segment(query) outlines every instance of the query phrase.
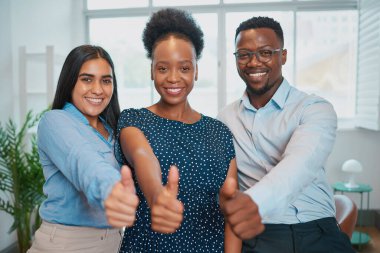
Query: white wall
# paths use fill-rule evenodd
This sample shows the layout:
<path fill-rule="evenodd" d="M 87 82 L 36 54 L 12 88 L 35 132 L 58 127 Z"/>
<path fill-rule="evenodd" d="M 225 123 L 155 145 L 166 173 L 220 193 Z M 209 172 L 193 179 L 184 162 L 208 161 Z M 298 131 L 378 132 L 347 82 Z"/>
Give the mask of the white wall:
<path fill-rule="evenodd" d="M 19 110 L 18 106 L 19 102 L 18 89 L 18 51 L 20 46 L 25 46 L 28 53 L 37 53 L 44 52 L 47 45 L 53 45 L 56 53 L 65 57 L 71 49 L 76 46 L 84 43 L 85 38 L 84 19 L 82 14 L 83 10 L 83 1 L 79 0 L 0 0 L 0 109 L 0 122 L 6 121 L 9 117 L 13 117 L 16 122 L 19 122 L 18 114 Z M 13 243 L 16 239 L 15 234 L 10 235 L 7 233 L 12 222 L 12 217 L 0 211 L 0 251 Z M 34 73 L 28 73 L 30 77 Z"/>
<path fill-rule="evenodd" d="M 362 129 L 354 129 L 350 130 L 338 130 L 337 137 L 333 152 L 330 156 L 326 167 L 329 181 L 331 183 L 338 181 L 347 181 L 348 177 L 347 173 L 341 172 L 341 167 L 344 162 L 349 159 L 355 159 L 361 162 L 363 166 L 363 172 L 357 175 L 354 179 L 358 182 L 368 184 L 372 186 L 373 190 L 370 194 L 370 209 L 380 209 L 380 131 L 374 131 Z M 358 206 L 360 205 L 360 194 L 354 194 L 350 193 L 349 196 L 353 198 Z M 366 197 L 363 205 L 364 207 L 366 204 Z"/>
<path fill-rule="evenodd" d="M 0 119 L 2 123 L 11 116 L 18 120 L 18 46 L 26 46 L 28 52 L 39 52 L 45 50 L 46 45 L 53 45 L 57 54 L 66 55 L 74 47 L 83 43 L 85 38 L 84 21 L 82 16 L 83 4 L 81 0 L 0 0 Z M 346 179 L 346 175 L 340 170 L 342 164 L 345 160 L 353 158 L 360 160 L 364 167 L 364 172 L 357 177 L 358 181 L 372 185 L 374 189 L 371 195 L 370 207 L 374 209 L 380 209 L 380 133 L 361 129 L 338 131 L 337 138 L 334 149 L 327 164 L 327 172 L 330 183 Z M 0 211 L 0 251 L 15 241 L 15 235 L 9 236 L 7 232 L 12 220 L 10 216 Z"/>
<path fill-rule="evenodd" d="M 12 89 L 13 84 L 12 81 L 12 56 L 11 52 L 12 48 L 10 37 L 11 37 L 11 27 L 10 22 L 11 18 L 10 9 L 10 5 L 11 0 L 2 0 L 0 3 L 0 66 L 0 92 L 1 96 L 0 101 L 1 101 L 0 108 L 0 123 L 12 116 L 12 110 L 8 109 L 13 107 L 12 106 L 11 96 L 5 96 L 2 94 L 8 94 Z"/>

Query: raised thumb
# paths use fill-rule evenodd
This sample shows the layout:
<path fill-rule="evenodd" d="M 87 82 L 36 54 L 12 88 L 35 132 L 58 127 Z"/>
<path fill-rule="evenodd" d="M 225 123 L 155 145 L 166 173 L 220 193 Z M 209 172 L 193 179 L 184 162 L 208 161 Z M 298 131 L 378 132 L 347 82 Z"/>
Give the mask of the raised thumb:
<path fill-rule="evenodd" d="M 228 177 L 225 181 L 221 190 L 220 193 L 221 196 L 226 199 L 230 199 L 233 198 L 237 190 L 237 183 L 235 179 Z"/>
<path fill-rule="evenodd" d="M 178 195 L 179 185 L 179 171 L 177 167 L 178 166 L 172 165 L 169 170 L 167 183 L 166 187 L 169 192 L 174 196 L 176 196 Z"/>
<path fill-rule="evenodd" d="M 129 191 L 135 193 L 135 189 L 133 180 L 131 171 L 129 167 L 125 165 L 123 165 L 121 169 L 121 184 Z"/>

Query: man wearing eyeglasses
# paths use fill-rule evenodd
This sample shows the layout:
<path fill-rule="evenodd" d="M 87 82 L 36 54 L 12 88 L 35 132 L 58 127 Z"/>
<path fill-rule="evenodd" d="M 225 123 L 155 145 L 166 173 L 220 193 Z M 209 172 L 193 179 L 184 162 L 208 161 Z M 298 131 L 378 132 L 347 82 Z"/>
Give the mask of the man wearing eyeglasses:
<path fill-rule="evenodd" d="M 348 236 L 341 232 L 336 222 L 333 194 L 327 181 L 324 165 L 332 150 L 336 135 L 337 117 L 332 105 L 324 99 L 314 95 L 309 95 L 292 87 L 282 75 L 282 67 L 287 61 L 287 51 L 284 47 L 283 31 L 279 23 L 271 18 L 265 17 L 254 17 L 240 24 L 236 31 L 235 40 L 236 51 L 235 56 L 238 73 L 247 86 L 243 97 L 222 110 L 218 118 L 228 126 L 233 134 L 239 172 L 239 185 L 241 190 L 225 196 L 228 200 L 222 209 L 233 230 L 243 240 L 243 252 L 270 253 L 317 253 L 353 252 Z M 259 230 L 250 228 L 258 227 L 258 219 L 254 211 L 257 207 L 265 228 L 264 232 L 256 236 Z"/>

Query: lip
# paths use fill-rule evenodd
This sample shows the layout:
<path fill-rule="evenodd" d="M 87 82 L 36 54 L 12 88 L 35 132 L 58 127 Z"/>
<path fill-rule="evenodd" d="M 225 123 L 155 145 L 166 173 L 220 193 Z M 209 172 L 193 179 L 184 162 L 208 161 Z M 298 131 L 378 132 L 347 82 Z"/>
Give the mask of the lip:
<path fill-rule="evenodd" d="M 181 87 L 166 87 L 164 88 L 167 94 L 175 96 L 175 95 L 179 95 L 182 91 L 183 90 L 185 89 Z"/>
<path fill-rule="evenodd" d="M 266 70 L 257 70 L 253 71 L 245 71 L 245 75 L 246 75 L 248 79 L 254 82 L 261 82 L 263 80 L 268 78 L 268 73 L 270 73 Z"/>
<path fill-rule="evenodd" d="M 93 105 L 98 105 L 102 104 L 102 103 L 104 100 L 104 98 L 97 98 L 89 97 L 85 97 L 86 101 Z"/>

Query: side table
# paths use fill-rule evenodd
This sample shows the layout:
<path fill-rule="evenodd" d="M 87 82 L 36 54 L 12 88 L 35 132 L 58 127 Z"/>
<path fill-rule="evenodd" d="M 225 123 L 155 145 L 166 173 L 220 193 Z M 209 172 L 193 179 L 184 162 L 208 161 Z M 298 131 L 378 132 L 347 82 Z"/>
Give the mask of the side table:
<path fill-rule="evenodd" d="M 372 187 L 368 185 L 364 184 L 359 184 L 359 186 L 354 188 L 350 188 L 346 187 L 344 182 L 337 182 L 332 186 L 335 194 L 337 191 L 344 195 L 344 192 L 356 193 L 360 193 L 360 207 L 358 211 L 359 215 L 358 220 L 358 226 L 361 228 L 363 224 L 362 223 L 363 201 L 363 194 L 367 192 L 367 210 L 369 210 L 369 202 L 370 192 L 372 191 Z M 363 232 L 355 231 L 354 232 L 351 239 L 351 244 L 360 246 L 359 247 L 360 250 L 361 246 L 362 245 L 367 244 L 371 239 L 369 235 Z"/>

